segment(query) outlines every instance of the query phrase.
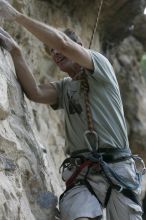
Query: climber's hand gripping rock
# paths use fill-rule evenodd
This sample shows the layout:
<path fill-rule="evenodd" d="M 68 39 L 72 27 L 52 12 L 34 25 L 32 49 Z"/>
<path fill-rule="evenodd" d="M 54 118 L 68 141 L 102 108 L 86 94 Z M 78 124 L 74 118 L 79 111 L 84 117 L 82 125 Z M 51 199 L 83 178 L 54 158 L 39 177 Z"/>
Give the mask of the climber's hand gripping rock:
<path fill-rule="evenodd" d="M 0 17 L 4 18 L 4 19 L 8 20 L 12 21 L 10 20 L 14 20 L 21 15 L 20 14 L 14 7 L 13 7 L 5 0 L 0 0 Z"/>
<path fill-rule="evenodd" d="M 20 47 L 18 45 L 10 35 L 0 27 L 0 46 L 1 46 L 5 49 L 10 52 L 11 51 L 14 49 Z"/>

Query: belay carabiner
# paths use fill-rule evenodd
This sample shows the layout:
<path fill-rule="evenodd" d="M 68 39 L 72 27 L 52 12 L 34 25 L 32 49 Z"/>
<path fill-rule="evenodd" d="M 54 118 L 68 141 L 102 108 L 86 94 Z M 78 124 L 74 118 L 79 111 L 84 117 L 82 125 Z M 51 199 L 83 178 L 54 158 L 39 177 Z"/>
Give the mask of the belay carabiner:
<path fill-rule="evenodd" d="M 98 137 L 96 131 L 92 131 L 89 130 L 85 131 L 84 136 L 85 141 L 88 147 L 89 151 L 93 152 L 97 151 L 99 146 L 97 145 L 99 145 L 98 142 L 99 142 Z"/>

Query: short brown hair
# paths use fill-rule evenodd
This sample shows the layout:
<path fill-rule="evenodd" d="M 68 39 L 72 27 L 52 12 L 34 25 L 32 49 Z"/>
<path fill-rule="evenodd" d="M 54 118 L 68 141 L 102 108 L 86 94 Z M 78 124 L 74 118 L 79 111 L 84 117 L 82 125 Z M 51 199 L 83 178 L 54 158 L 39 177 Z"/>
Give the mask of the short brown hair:
<path fill-rule="evenodd" d="M 82 43 L 82 41 L 80 37 L 71 29 L 69 28 L 67 28 L 63 30 L 63 34 L 64 33 L 71 39 L 75 42 L 78 43 Z"/>

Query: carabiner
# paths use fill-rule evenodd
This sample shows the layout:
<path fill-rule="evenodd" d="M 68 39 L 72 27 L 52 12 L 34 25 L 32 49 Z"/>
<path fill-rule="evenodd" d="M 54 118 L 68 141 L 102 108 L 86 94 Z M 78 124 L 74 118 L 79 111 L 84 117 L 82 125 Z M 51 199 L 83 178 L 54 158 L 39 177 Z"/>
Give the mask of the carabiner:
<path fill-rule="evenodd" d="M 124 186 L 118 185 L 119 189 L 115 189 L 118 190 L 116 191 L 120 193 L 121 191 L 122 193 L 123 187 Z"/>
<path fill-rule="evenodd" d="M 132 157 L 134 159 L 136 166 L 138 166 L 138 169 L 140 170 L 139 173 L 141 173 L 141 175 L 144 175 L 146 173 L 146 167 L 145 167 L 145 164 L 143 160 L 140 156 L 137 155 L 132 155 Z M 138 165 L 136 163 L 138 163 L 139 162 L 139 164 Z M 140 169 L 141 169 L 141 170 Z"/>
<path fill-rule="evenodd" d="M 96 131 L 92 131 L 88 130 L 84 132 L 84 138 L 87 145 L 90 151 L 98 150 L 98 137 Z M 88 136 L 90 135 L 93 135 L 95 139 L 95 147 L 93 148 L 90 143 L 89 140 Z"/>

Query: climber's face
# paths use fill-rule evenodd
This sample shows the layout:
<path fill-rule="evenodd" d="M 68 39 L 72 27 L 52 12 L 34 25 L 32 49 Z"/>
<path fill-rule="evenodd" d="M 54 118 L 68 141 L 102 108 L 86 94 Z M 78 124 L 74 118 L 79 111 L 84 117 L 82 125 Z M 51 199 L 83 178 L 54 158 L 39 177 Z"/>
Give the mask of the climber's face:
<path fill-rule="evenodd" d="M 75 74 L 74 68 L 76 64 L 72 61 L 66 57 L 57 50 L 55 49 L 51 49 L 51 54 L 54 61 L 60 69 L 61 70 L 64 72 L 68 73 L 70 77 L 72 77 L 73 78 L 76 73 Z"/>

